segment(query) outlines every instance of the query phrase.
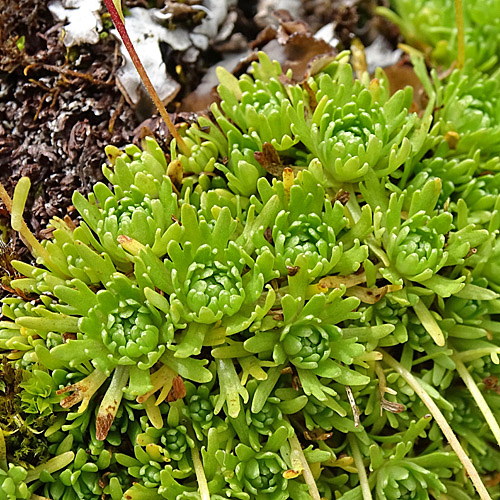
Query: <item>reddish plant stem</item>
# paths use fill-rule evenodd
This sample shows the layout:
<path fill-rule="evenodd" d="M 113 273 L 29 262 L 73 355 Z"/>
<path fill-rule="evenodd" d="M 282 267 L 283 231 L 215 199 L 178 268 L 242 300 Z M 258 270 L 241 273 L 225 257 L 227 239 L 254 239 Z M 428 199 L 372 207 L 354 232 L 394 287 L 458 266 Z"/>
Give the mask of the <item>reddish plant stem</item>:
<path fill-rule="evenodd" d="M 127 32 L 123 21 L 118 12 L 113 0 L 104 0 L 106 6 L 110 14 L 112 20 L 135 66 L 138 73 L 152 100 L 155 105 L 182 153 L 187 156 L 190 156 L 190 150 L 178 132 L 171 120 L 164 106 L 148 76 L 146 71 L 139 58 Z"/>

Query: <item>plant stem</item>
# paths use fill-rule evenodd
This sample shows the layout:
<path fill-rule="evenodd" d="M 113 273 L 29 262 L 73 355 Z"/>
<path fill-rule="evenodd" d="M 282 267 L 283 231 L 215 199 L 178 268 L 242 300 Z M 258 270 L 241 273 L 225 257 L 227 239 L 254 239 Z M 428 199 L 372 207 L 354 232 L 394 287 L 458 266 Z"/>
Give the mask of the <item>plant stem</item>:
<path fill-rule="evenodd" d="M 465 39 L 464 24 L 463 7 L 462 0 L 455 0 L 455 8 L 457 31 L 457 65 L 458 69 L 463 69 L 465 62 Z"/>
<path fill-rule="evenodd" d="M 51 260 L 49 252 L 45 249 L 31 232 L 24 221 L 21 214 L 20 220 L 17 220 L 15 224 L 19 229 L 13 228 L 17 231 L 32 254 L 35 258 L 40 257 L 43 261 L 44 264 L 63 275 Z M 12 200 L 2 184 L 0 182 L 0 198 L 11 215 L 13 214 L 13 204 Z M 17 213 L 16 219 L 19 219 L 19 211 L 17 208 L 14 213 Z"/>
<path fill-rule="evenodd" d="M 497 442 L 500 447 L 500 427 L 484 397 L 474 380 L 471 374 L 461 360 L 452 355 L 452 359 L 455 363 L 460 376 L 472 395 L 476 403 L 483 414 Z"/>
<path fill-rule="evenodd" d="M 299 441 L 295 433 L 289 439 L 292 450 L 298 454 L 296 455 L 300 458 L 303 470 L 302 472 L 305 481 L 309 488 L 309 493 L 312 500 L 321 500 L 321 496 L 317 487 L 316 482 L 314 478 L 308 463 L 306 459 Z"/>
<path fill-rule="evenodd" d="M 187 156 L 190 156 L 190 150 L 178 132 L 171 120 L 148 75 L 140 60 L 127 32 L 123 21 L 112 0 L 104 0 L 113 22 L 131 58 L 142 81 L 155 105 L 182 153 Z"/>
<path fill-rule="evenodd" d="M 7 454 L 5 439 L 4 436 L 3 431 L 0 427 L 0 469 L 4 470 L 6 472 L 8 471 Z"/>
<path fill-rule="evenodd" d="M 439 408 L 413 375 L 395 359 L 380 348 L 380 350 L 383 354 L 385 363 L 395 370 L 408 384 L 417 394 L 429 410 L 464 467 L 467 474 L 471 479 L 481 500 L 492 500 L 476 469 L 470 459 L 465 452 L 459 441 Z"/>
<path fill-rule="evenodd" d="M 15 188 L 14 193 L 12 204 L 11 219 L 11 224 L 12 228 L 16 231 L 21 231 L 22 227 L 23 217 L 23 213 L 31 185 L 30 178 L 25 176 L 20 179 L 17 183 Z"/>
<path fill-rule="evenodd" d="M 360 450 L 358 444 L 357 439 L 355 435 L 350 432 L 347 436 L 351 449 L 354 460 L 358 473 L 359 480 L 363 496 L 363 500 L 372 500 L 371 490 Z"/>
<path fill-rule="evenodd" d="M 191 450 L 192 458 L 200 494 L 200 500 L 210 500 L 210 492 L 208 486 L 207 480 L 205 475 L 203 465 L 200 458 L 198 449 L 195 445 Z"/>

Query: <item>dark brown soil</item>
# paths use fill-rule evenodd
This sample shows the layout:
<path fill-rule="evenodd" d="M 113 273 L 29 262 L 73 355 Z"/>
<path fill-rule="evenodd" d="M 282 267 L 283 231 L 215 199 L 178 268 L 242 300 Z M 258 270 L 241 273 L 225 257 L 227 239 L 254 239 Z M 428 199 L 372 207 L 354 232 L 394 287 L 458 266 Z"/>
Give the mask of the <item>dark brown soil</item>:
<path fill-rule="evenodd" d="M 43 0 L 23 0 L 19 2 L 8 1 L 8 8 L 2 13 L 8 20 L 2 33 L 2 44 L 6 49 L 0 59 L 1 68 L 0 95 L 0 179 L 10 193 L 20 176 L 29 176 L 33 185 L 25 216 L 28 223 L 35 232 L 39 232 L 53 215 L 63 215 L 70 205 L 72 192 L 76 189 L 87 191 L 95 181 L 102 178 L 101 167 L 104 158 L 103 149 L 106 144 L 112 143 L 121 146 L 131 141 L 138 122 L 133 111 L 124 101 L 114 82 L 114 73 L 120 62 L 117 52 L 117 42 L 111 35 L 97 44 L 67 50 L 59 39 L 60 26 L 55 24 Z M 19 36 L 25 36 L 25 48 L 22 52 L 14 45 Z"/>

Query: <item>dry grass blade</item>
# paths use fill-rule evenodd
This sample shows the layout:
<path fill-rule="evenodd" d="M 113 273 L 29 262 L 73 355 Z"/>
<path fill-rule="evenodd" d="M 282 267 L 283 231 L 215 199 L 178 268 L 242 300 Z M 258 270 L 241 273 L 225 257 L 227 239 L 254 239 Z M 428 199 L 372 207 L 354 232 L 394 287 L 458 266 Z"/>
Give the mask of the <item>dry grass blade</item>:
<path fill-rule="evenodd" d="M 385 363 L 395 370 L 408 384 L 417 394 L 429 410 L 439 426 L 441 430 L 460 460 L 472 482 L 481 500 L 492 500 L 475 467 L 463 448 L 441 411 L 429 395 L 413 375 L 393 357 L 381 350 L 383 354 Z"/>

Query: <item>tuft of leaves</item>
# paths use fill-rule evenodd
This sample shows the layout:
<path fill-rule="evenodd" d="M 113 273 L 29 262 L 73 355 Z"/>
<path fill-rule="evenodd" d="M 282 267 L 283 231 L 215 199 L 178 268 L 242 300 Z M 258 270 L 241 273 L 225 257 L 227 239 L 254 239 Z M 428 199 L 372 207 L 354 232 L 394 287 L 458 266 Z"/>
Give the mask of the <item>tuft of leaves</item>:
<path fill-rule="evenodd" d="M 486 490 L 480 476 L 492 473 L 499 459 L 494 447 L 500 431 L 490 415 L 500 409 L 496 387 L 500 348 L 498 258 L 497 113 L 494 78 L 468 66 L 442 80 L 428 73 L 422 59 L 414 57 L 415 68 L 429 96 L 429 106 L 420 114 L 411 112 L 412 90 L 408 88 L 391 95 L 384 71 L 354 79 L 346 52 L 298 85 L 262 52 L 248 75 L 238 78 L 219 70 L 221 103 L 182 133 L 182 153 L 174 139 L 168 159 L 152 138 L 145 138 L 141 147 L 107 148 L 109 163 L 102 168 L 109 184 L 97 183 L 88 197 L 75 192 L 73 202 L 83 221 L 76 227 L 56 218 L 51 221 L 52 237 L 35 247 L 37 265 L 8 261 L 17 274 L 8 284 L 17 295 L 2 299 L 0 349 L 6 354 L 4 400 L 9 426 L 19 418 L 43 427 L 47 458 L 34 468 L 20 463 L 9 466 L 0 453 L 2 480 L 16 498 L 29 498 L 30 493 L 54 499 L 90 498 L 241 500 L 369 499 L 428 498 L 430 494 L 473 496 L 468 475 L 484 499 Z M 21 221 L 26 180 L 13 200 L 13 221 L 25 237 L 30 237 Z M 462 388 L 461 377 L 472 391 L 472 397 Z M 487 379 L 492 392 L 483 398 Z M 453 432 L 466 444 L 467 455 Z"/>

